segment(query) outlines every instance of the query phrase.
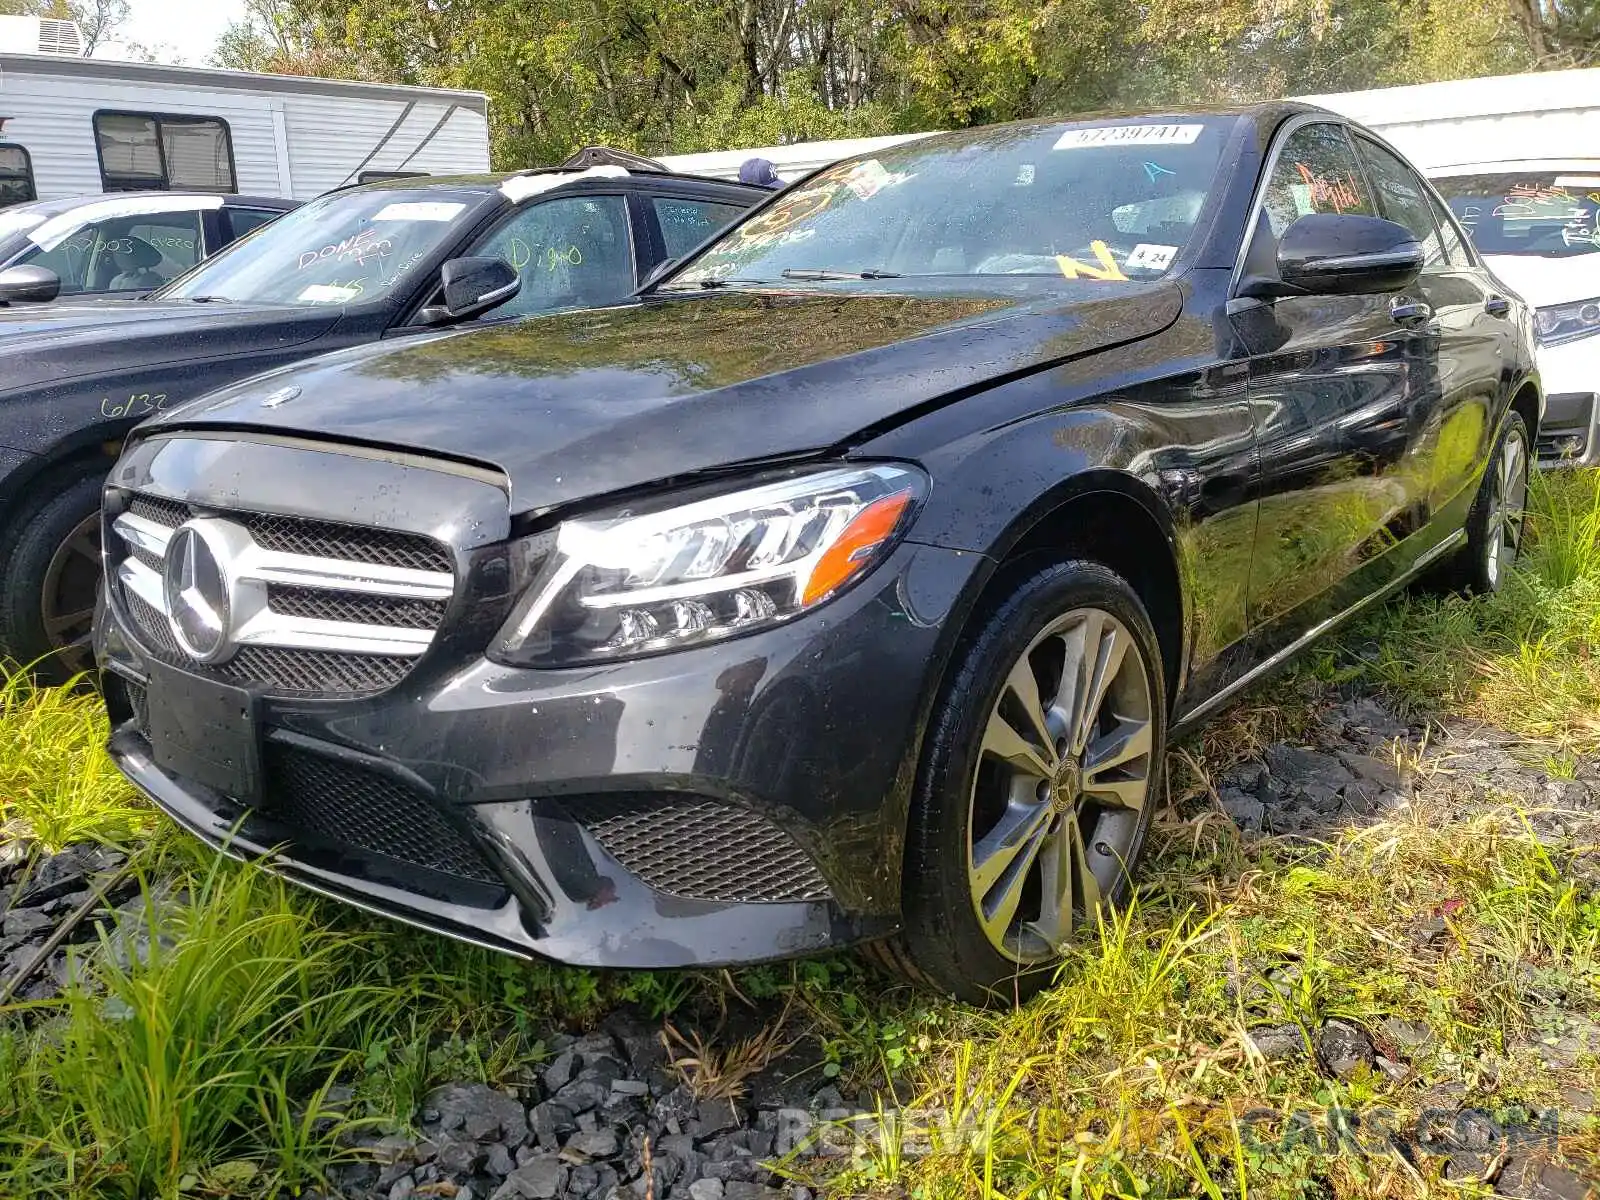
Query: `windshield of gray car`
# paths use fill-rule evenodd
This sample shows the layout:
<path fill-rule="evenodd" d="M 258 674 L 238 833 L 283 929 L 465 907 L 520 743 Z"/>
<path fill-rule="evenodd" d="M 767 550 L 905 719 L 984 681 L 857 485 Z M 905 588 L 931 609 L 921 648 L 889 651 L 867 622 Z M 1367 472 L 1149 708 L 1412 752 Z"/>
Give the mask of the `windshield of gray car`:
<path fill-rule="evenodd" d="M 668 288 L 865 277 L 1034 275 L 1060 280 L 1107 281 L 1156 279 L 1168 271 L 1193 232 L 1217 179 L 1222 154 L 1237 117 L 1152 118 L 1090 123 L 1034 123 L 905 143 L 864 158 L 846 160 L 795 186 L 725 234 L 668 282 Z"/>
<path fill-rule="evenodd" d="M 490 203 L 485 194 L 463 190 L 381 188 L 338 193 L 318 198 L 249 234 L 151 296 L 156 300 L 205 299 L 317 307 L 381 301 L 447 241 L 460 236 L 463 222 Z"/>
<path fill-rule="evenodd" d="M 1600 252 L 1600 172 L 1533 171 L 1435 178 L 1433 182 L 1482 254 L 1569 257 Z"/>

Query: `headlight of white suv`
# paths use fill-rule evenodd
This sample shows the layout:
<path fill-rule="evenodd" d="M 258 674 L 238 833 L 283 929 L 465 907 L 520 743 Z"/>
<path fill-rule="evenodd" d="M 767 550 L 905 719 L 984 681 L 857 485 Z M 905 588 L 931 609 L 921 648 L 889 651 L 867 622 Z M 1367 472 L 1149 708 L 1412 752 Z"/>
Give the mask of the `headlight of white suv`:
<path fill-rule="evenodd" d="M 1564 304 L 1538 308 L 1534 315 L 1537 338 L 1541 345 L 1553 345 L 1600 333 L 1600 298 Z"/>
<path fill-rule="evenodd" d="M 901 464 L 835 468 L 661 508 L 565 522 L 556 530 L 552 554 L 548 532 L 514 546 L 517 558 L 539 558 L 528 590 L 497 640 L 490 657 L 512 665 L 549 667 L 619 659 L 695 645 L 781 623 L 826 602 L 873 569 L 902 537 L 928 485 L 923 472 Z"/>

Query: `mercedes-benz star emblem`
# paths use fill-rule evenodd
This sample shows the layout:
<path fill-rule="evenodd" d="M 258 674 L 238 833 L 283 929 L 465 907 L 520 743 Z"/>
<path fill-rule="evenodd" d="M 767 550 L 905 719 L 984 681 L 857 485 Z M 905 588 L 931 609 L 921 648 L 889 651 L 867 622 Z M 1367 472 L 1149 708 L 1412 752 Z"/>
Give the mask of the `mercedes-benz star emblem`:
<path fill-rule="evenodd" d="M 301 394 L 302 389 L 296 385 L 287 385 L 267 394 L 260 402 L 261 407 L 270 409 L 278 407 L 295 399 Z"/>
<path fill-rule="evenodd" d="M 231 613 L 229 581 L 217 554 L 200 530 L 189 524 L 174 531 L 166 551 L 163 583 L 170 627 L 180 646 L 192 657 L 202 662 L 217 662 L 231 650 L 229 631 Z"/>

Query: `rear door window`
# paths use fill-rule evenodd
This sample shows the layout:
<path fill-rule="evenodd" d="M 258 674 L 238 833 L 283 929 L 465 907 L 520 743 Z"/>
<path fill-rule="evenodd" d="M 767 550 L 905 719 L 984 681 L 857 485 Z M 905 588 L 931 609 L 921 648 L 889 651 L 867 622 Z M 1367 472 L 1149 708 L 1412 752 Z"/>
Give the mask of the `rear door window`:
<path fill-rule="evenodd" d="M 1447 261 L 1441 237 L 1425 187 L 1417 176 L 1395 155 L 1365 138 L 1358 137 L 1356 141 L 1377 195 L 1381 216 L 1410 229 L 1424 249 L 1426 267 L 1444 266 Z"/>
<path fill-rule="evenodd" d="M 740 215 L 744 210 L 741 206 L 704 200 L 675 197 L 655 196 L 651 201 L 661 232 L 667 258 L 680 258 Z"/>
<path fill-rule="evenodd" d="M 282 215 L 279 211 L 271 210 L 230 207 L 225 210 L 231 229 L 231 239 L 237 239 L 242 237 Z"/>
<path fill-rule="evenodd" d="M 493 317 L 516 316 L 572 307 L 588 307 L 618 302 L 628 297 L 636 287 L 634 257 L 625 198 L 617 195 L 556 197 L 524 207 L 482 240 L 471 254 L 504 258 L 517 272 L 523 283 L 517 295 L 491 312 Z"/>

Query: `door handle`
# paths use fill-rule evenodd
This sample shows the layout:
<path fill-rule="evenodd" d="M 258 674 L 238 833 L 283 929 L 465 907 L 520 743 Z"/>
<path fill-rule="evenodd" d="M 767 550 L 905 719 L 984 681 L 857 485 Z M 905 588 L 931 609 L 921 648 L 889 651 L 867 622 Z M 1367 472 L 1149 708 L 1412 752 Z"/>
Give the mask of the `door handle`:
<path fill-rule="evenodd" d="M 1495 295 L 1488 298 L 1485 302 L 1484 307 L 1486 312 L 1493 316 L 1502 317 L 1509 313 L 1512 304 L 1507 298 Z"/>
<path fill-rule="evenodd" d="M 1391 303 L 1389 311 L 1392 319 L 1399 324 L 1409 324 L 1420 323 L 1428 320 L 1434 315 L 1431 306 L 1424 301 L 1397 300 Z"/>

